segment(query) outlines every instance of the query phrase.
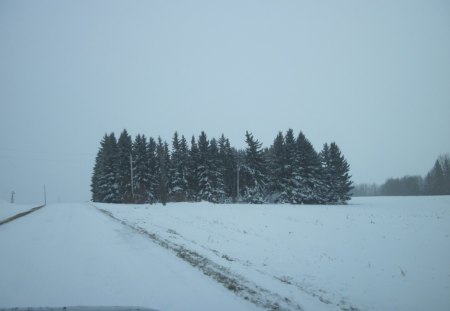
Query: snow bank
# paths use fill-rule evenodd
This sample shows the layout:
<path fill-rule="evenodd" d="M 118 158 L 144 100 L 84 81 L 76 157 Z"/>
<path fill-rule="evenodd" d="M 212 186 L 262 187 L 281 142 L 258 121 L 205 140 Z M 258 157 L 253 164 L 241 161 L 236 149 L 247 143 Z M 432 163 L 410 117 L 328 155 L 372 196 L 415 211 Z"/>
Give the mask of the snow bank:
<path fill-rule="evenodd" d="M 36 205 L 30 204 L 12 204 L 7 202 L 3 200 L 0 200 L 0 221 L 4 220 L 8 218 L 23 212 L 28 211 L 35 207 L 39 206 L 41 204 L 34 204 Z"/>

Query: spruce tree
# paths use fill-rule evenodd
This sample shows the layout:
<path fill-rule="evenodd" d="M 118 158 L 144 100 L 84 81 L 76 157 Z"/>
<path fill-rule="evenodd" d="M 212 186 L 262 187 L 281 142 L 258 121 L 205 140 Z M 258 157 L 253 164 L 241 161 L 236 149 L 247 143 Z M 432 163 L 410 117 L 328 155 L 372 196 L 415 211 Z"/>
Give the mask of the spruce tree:
<path fill-rule="evenodd" d="M 101 164 L 99 168 L 98 185 L 99 201 L 107 203 L 120 203 L 120 198 L 117 179 L 116 166 L 115 166 L 117 155 L 117 142 L 114 133 L 111 133 L 102 143 L 102 157 Z"/>
<path fill-rule="evenodd" d="M 187 192 L 188 188 L 186 174 L 187 176 L 187 149 L 186 142 L 183 135 L 181 141 L 178 137 L 178 133 L 175 132 L 172 142 L 172 149 L 170 171 L 171 180 L 170 185 L 169 193 L 172 200 L 178 202 L 182 201 L 186 201 L 187 197 L 188 197 Z"/>
<path fill-rule="evenodd" d="M 94 202 L 102 202 L 103 196 L 100 190 L 100 181 L 101 173 L 104 163 L 103 164 L 104 156 L 104 152 L 105 147 L 104 147 L 108 140 L 108 136 L 105 134 L 100 144 L 100 147 L 97 153 L 96 160 L 95 158 L 95 163 L 91 180 L 91 184 L 92 200 Z"/>
<path fill-rule="evenodd" d="M 299 184 L 299 188 L 296 194 L 296 203 L 313 204 L 322 203 L 322 197 L 321 193 L 323 188 L 322 183 L 322 169 L 319 156 L 310 142 L 301 131 L 296 139 L 297 151 L 297 155 L 294 173 Z"/>
<path fill-rule="evenodd" d="M 213 201 L 213 188 L 210 169 L 210 155 L 209 142 L 206 135 L 204 131 L 202 131 L 198 139 L 198 165 L 196 169 L 197 178 L 199 183 L 198 196 L 199 200 Z"/>
<path fill-rule="evenodd" d="M 332 142 L 330 146 L 326 155 L 325 177 L 327 190 L 326 203 L 345 204 L 350 198 L 350 192 L 352 188 L 351 176 L 349 174 L 349 166 L 336 143 Z M 322 152 L 324 154 L 325 147 Z"/>
<path fill-rule="evenodd" d="M 337 199 L 334 194 L 333 189 L 333 177 L 330 156 L 330 151 L 329 144 L 325 143 L 322 150 L 319 155 L 321 162 L 322 166 L 321 183 L 322 181 L 321 198 L 322 203 L 331 203 L 336 201 Z"/>
<path fill-rule="evenodd" d="M 446 195 L 450 195 L 450 158 L 447 154 L 447 156 L 445 156 L 443 162 L 442 167 L 444 178 L 444 190 L 443 194 Z"/>
<path fill-rule="evenodd" d="M 247 131 L 246 134 L 246 139 L 247 147 L 245 151 L 245 159 L 242 167 L 243 175 L 243 200 L 250 203 L 263 203 L 265 199 L 266 177 L 266 169 L 265 171 L 266 164 L 263 155 L 262 144 L 258 140 L 254 139 L 253 135 Z"/>
<path fill-rule="evenodd" d="M 150 136 L 148 143 L 147 152 L 148 164 L 147 164 L 149 172 L 149 178 L 147 186 L 147 199 L 148 203 L 153 203 L 157 202 L 158 198 L 159 186 L 159 175 L 158 171 L 159 163 L 158 165 L 157 145 L 154 139 Z"/>
<path fill-rule="evenodd" d="M 188 200 L 189 196 L 188 176 L 189 166 L 189 150 L 186 139 L 183 134 L 181 137 L 180 144 L 180 162 L 182 163 L 180 166 L 181 176 L 183 176 L 182 183 L 183 192 L 183 196 L 185 201 Z"/>
<path fill-rule="evenodd" d="M 192 136 L 191 141 L 191 147 L 189 151 L 187 176 L 188 188 L 189 199 L 192 201 L 199 201 L 198 195 L 199 191 L 199 181 L 197 173 L 197 169 L 199 165 L 199 150 L 194 136 Z"/>
<path fill-rule="evenodd" d="M 133 201 L 132 193 L 131 174 L 131 167 L 130 163 L 132 150 L 132 138 L 128 133 L 125 128 L 121 134 L 117 143 L 117 147 L 116 168 L 116 176 L 120 203 L 132 203 Z"/>
<path fill-rule="evenodd" d="M 437 159 L 433 168 L 429 173 L 426 180 L 427 182 L 427 193 L 431 195 L 440 195 L 444 194 L 445 190 L 445 179 L 443 170 L 441 165 L 439 161 Z"/>
<path fill-rule="evenodd" d="M 300 175 L 297 169 L 298 165 L 298 156 L 297 152 L 298 150 L 294 136 L 293 130 L 289 129 L 286 133 L 285 137 L 284 148 L 284 156 L 285 160 L 284 171 L 284 176 L 283 181 L 284 189 L 283 193 L 286 195 L 280 199 L 284 200 L 283 201 L 291 203 L 301 203 L 301 201 L 298 201 L 300 197 L 299 193 L 301 185 L 302 180 Z"/>
<path fill-rule="evenodd" d="M 274 140 L 273 144 L 268 152 L 268 164 L 270 169 L 270 173 L 268 177 L 268 185 L 267 187 L 269 199 L 268 197 L 269 202 L 278 203 L 283 203 L 287 202 L 287 195 L 285 181 L 286 173 L 285 175 L 286 160 L 285 145 L 284 140 L 283 133 L 280 131 Z"/>
<path fill-rule="evenodd" d="M 157 153 L 157 159 L 158 167 L 157 165 L 158 187 L 158 197 L 159 201 L 164 205 L 168 202 L 169 196 L 169 155 L 168 146 L 166 142 L 163 143 L 162 139 L 158 136 Z"/>
<path fill-rule="evenodd" d="M 223 178 L 224 186 L 224 194 L 227 202 L 236 197 L 236 186 L 235 182 L 236 176 L 236 162 L 233 150 L 228 139 L 222 134 L 218 141 L 219 153 L 219 159 L 220 163 L 218 164 L 220 168 L 220 172 Z"/>
<path fill-rule="evenodd" d="M 132 150 L 133 168 L 134 199 L 134 203 L 142 203 L 149 202 L 149 196 L 148 198 L 150 179 L 150 172 L 146 136 L 138 134 L 135 139 Z"/>
<path fill-rule="evenodd" d="M 212 138 L 209 145 L 209 155 L 208 166 L 209 178 L 211 182 L 211 186 L 212 190 L 210 198 L 208 201 L 216 203 L 225 202 L 225 185 L 223 175 L 224 168 L 222 165 L 222 161 L 220 160 L 218 146 L 215 138 Z"/>

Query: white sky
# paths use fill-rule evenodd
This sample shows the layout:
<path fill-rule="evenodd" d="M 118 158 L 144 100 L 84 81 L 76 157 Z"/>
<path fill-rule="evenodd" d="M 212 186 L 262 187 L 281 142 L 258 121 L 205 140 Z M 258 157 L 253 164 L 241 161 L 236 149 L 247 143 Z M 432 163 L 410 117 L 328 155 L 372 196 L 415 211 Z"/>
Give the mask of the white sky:
<path fill-rule="evenodd" d="M 169 140 L 175 130 L 189 137 L 203 130 L 211 137 L 224 133 L 237 148 L 244 147 L 244 134 L 248 129 L 266 146 L 270 145 L 279 130 L 302 130 L 319 151 L 324 142 L 336 141 L 349 161 L 354 182 L 383 182 L 386 178 L 414 174 L 424 175 L 432 166 L 439 154 L 450 151 L 450 1 L 262 1 L 18 1 L 0 0 L 0 198 L 8 200 L 11 190 L 15 190 L 17 202 L 41 201 L 43 184 L 47 185 L 49 201 L 84 201 L 90 199 L 90 177 L 99 143 L 105 132 L 120 132 L 124 127 L 133 135 L 140 133 Z"/>

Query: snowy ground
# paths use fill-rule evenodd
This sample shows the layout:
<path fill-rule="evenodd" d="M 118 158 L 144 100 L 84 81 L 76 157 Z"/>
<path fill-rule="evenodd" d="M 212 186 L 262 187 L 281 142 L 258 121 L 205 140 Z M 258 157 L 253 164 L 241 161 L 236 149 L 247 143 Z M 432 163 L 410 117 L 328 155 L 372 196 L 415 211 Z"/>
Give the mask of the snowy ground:
<path fill-rule="evenodd" d="M 239 205 L 215 205 L 207 203 L 186 203 L 146 206 L 95 204 L 100 209 L 107 210 L 113 217 L 165 247 L 194 265 L 196 261 L 202 263 L 197 267 L 220 282 L 223 275 L 228 275 L 235 283 L 230 289 L 240 296 L 266 307 L 301 310 L 450 310 L 450 197 L 400 197 L 354 198 L 349 206 Z M 226 279 L 223 283 L 228 288 L 231 280 Z"/>
<path fill-rule="evenodd" d="M 12 204 L 3 200 L 0 200 L 0 221 L 4 220 L 17 214 L 30 210 L 35 207 L 36 207 L 42 204 Z"/>
<path fill-rule="evenodd" d="M 129 228 L 105 216 L 88 204 L 48 205 L 29 215 L 0 226 L 0 308 L 25 307 L 90 306 L 139 306 L 162 310 L 258 310 L 256 306 L 240 298 L 171 253 L 157 245 L 147 238 L 134 232 Z"/>
<path fill-rule="evenodd" d="M 0 307 L 91 305 L 135 305 L 163 310 L 256 310 L 266 309 L 305 310 L 369 310 L 450 310 L 450 197 L 355 198 L 348 206 L 236 205 L 216 205 L 208 203 L 183 203 L 163 205 L 121 205 L 101 204 L 51 205 L 0 227 Z"/>

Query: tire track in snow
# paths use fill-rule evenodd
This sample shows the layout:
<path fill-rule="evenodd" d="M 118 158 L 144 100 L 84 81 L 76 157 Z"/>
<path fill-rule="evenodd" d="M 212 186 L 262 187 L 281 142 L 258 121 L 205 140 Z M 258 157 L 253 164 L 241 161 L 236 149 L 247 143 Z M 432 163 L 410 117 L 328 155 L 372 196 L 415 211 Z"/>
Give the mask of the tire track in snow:
<path fill-rule="evenodd" d="M 175 253 L 180 258 L 188 263 L 192 266 L 197 268 L 205 274 L 213 279 L 242 298 L 253 303 L 258 306 L 270 310 L 288 310 L 305 311 L 302 307 L 289 299 L 251 282 L 242 276 L 234 273 L 227 268 L 220 265 L 190 249 L 163 238 L 154 233 L 152 233 L 139 226 L 131 224 L 113 215 L 112 212 L 97 207 L 93 204 L 90 204 L 97 210 L 136 232 L 147 237 L 157 244 Z"/>
<path fill-rule="evenodd" d="M 348 311 L 362 311 L 359 307 L 354 306 L 346 297 L 335 297 L 331 296 L 324 290 L 320 288 L 312 288 L 305 284 L 296 281 L 289 276 L 281 275 L 275 275 L 266 271 L 253 267 L 253 263 L 249 261 L 244 261 L 238 258 L 232 257 L 215 249 L 200 244 L 195 240 L 189 239 L 183 236 L 174 230 L 170 228 L 153 223 L 143 222 L 149 224 L 153 227 L 163 230 L 170 234 L 169 238 L 165 238 L 165 241 L 169 241 L 179 246 L 181 245 L 174 242 L 173 239 L 179 239 L 182 241 L 188 243 L 183 243 L 183 247 L 192 251 L 192 249 L 186 244 L 191 244 L 215 255 L 215 256 L 251 269 L 261 275 L 275 280 L 283 286 L 291 287 L 317 300 L 326 305 L 334 306 L 335 310 Z M 138 222 L 133 222 L 132 226 L 141 228 Z M 164 239 L 161 235 L 156 234 L 160 239 Z M 232 230 L 240 232 L 241 231 L 227 227 Z M 171 218 L 179 221 L 181 220 L 178 218 Z M 217 264 L 214 260 L 210 260 L 216 264 Z M 149 228 L 143 230 L 149 231 Z M 207 230 L 205 231 L 209 232 L 211 231 Z"/>

